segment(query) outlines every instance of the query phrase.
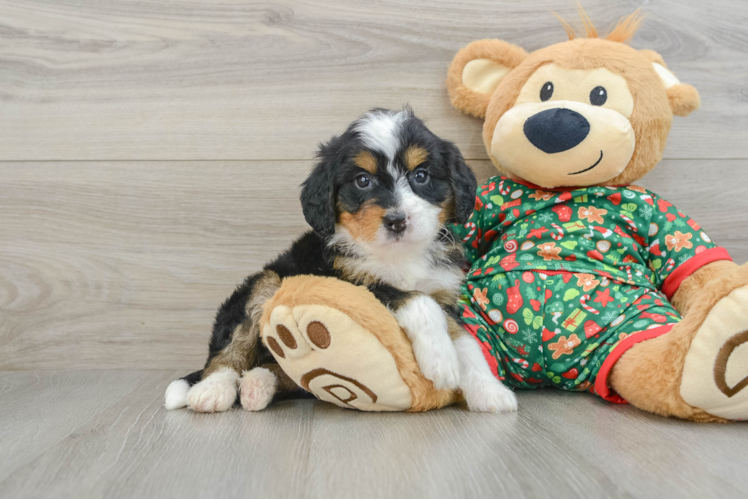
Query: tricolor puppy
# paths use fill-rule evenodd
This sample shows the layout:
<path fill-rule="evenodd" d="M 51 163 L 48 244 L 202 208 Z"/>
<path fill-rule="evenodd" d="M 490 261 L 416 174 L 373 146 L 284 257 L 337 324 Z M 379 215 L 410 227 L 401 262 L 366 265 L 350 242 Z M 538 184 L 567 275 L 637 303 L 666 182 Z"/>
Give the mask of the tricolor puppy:
<path fill-rule="evenodd" d="M 433 135 L 409 109 L 398 111 L 374 109 L 353 123 L 343 134 L 320 147 L 317 164 L 303 185 L 301 200 L 304 216 L 313 229 L 294 242 L 290 249 L 243 282 L 218 310 L 209 349 L 209 356 L 205 368 L 172 383 L 166 391 L 166 407 L 172 409 L 187 406 L 199 412 L 225 411 L 234 404 L 240 386 L 242 407 L 249 410 L 264 409 L 276 393 L 299 389 L 280 369 L 261 342 L 259 322 L 263 303 L 276 292 L 283 278 L 298 275 L 332 276 L 367 288 L 391 310 L 412 343 L 415 356 L 423 374 L 438 388 L 461 389 L 471 411 L 515 411 L 516 396 L 493 376 L 476 341 L 464 330 L 456 310 L 464 260 L 461 247 L 446 226 L 455 222 L 464 224 L 474 208 L 476 180 L 456 146 Z"/>

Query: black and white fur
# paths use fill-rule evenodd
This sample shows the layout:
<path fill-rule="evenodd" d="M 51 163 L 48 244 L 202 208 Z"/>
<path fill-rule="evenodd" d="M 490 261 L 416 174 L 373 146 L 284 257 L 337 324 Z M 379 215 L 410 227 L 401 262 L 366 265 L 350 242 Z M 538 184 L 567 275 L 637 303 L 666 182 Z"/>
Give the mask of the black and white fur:
<path fill-rule="evenodd" d="M 433 135 L 409 108 L 398 112 L 376 108 L 355 121 L 343 134 L 320 146 L 317 165 L 303 185 L 301 200 L 304 216 L 314 230 L 306 233 L 259 273 L 249 276 L 224 303 L 217 313 L 205 368 L 173 382 L 166 391 L 165 405 L 169 410 L 186 406 L 200 412 L 225 411 L 236 402 L 238 387 L 243 408 L 257 411 L 269 405 L 275 393 L 298 389 L 273 363 L 272 356 L 259 340 L 259 321 L 262 303 L 273 294 L 284 277 L 305 274 L 336 277 L 366 287 L 390 309 L 410 339 L 420 370 L 439 389 L 460 389 L 471 411 L 510 412 L 517 409 L 515 394 L 493 377 L 477 342 L 464 330 L 456 307 L 464 262 L 461 245 L 454 240 L 446 225 L 454 222 L 465 223 L 473 210 L 476 186 L 475 178 L 456 146 Z"/>

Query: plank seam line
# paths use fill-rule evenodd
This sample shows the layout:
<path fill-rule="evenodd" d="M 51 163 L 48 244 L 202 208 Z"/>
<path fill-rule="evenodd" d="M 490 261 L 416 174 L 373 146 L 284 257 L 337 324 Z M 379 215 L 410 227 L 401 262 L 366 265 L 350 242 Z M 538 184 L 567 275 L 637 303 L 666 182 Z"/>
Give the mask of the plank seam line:
<path fill-rule="evenodd" d="M 0 164 L 21 163 L 142 163 L 146 162 L 151 163 L 182 162 L 186 163 L 203 162 L 221 162 L 225 163 L 232 162 L 304 162 L 317 161 L 317 158 L 275 159 L 217 159 L 212 159 L 77 159 L 55 160 L 46 159 L 38 160 L 33 159 L 15 160 L 0 160 Z M 748 160 L 748 157 L 712 158 L 708 157 L 700 158 L 663 158 L 663 161 L 731 161 Z M 465 161 L 491 161 L 487 158 L 480 158 L 466 157 Z"/>

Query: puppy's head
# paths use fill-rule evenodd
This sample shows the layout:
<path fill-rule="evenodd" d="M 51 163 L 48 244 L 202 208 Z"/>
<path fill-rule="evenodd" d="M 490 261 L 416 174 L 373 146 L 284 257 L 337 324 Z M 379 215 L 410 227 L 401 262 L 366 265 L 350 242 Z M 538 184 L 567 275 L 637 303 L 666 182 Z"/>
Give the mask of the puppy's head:
<path fill-rule="evenodd" d="M 306 220 L 318 234 L 326 237 L 334 234 L 349 241 L 372 248 L 396 245 L 416 245 L 433 242 L 444 224 L 452 222 L 464 223 L 472 212 L 477 181 L 455 145 L 436 136 L 408 109 L 397 111 L 374 109 L 357 120 L 341 135 L 320 146 L 317 165 L 303 185 L 301 201 Z"/>

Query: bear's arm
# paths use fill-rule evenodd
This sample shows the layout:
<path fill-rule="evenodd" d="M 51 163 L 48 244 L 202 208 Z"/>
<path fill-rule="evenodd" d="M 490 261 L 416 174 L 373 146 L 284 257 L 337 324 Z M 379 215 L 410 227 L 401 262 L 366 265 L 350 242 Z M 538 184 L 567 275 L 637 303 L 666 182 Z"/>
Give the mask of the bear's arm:
<path fill-rule="evenodd" d="M 705 283 L 736 267 L 726 250 L 714 243 L 697 222 L 657 195 L 653 195 L 654 204 L 649 233 L 648 257 L 650 268 L 655 272 L 655 283 L 682 315 L 692 305 L 693 299 Z"/>

